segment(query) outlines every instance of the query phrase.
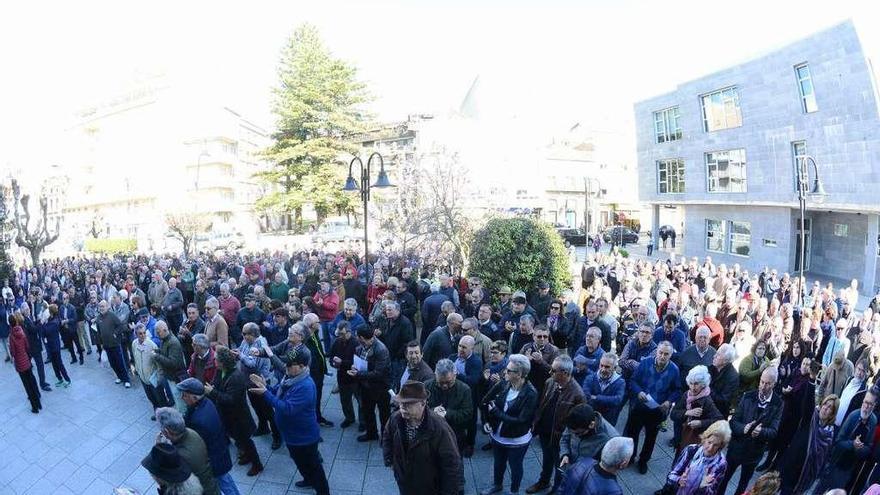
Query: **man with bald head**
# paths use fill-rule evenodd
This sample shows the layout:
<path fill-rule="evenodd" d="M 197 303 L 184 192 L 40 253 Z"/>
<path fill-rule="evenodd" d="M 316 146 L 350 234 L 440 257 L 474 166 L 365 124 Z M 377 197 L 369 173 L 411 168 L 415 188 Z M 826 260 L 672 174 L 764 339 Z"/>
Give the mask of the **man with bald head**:
<path fill-rule="evenodd" d="M 732 435 L 727 454 L 727 470 L 717 493 L 726 493 L 727 485 L 738 467 L 743 467 L 735 493 L 743 493 L 746 489 L 758 463 L 767 451 L 768 443 L 775 438 L 780 425 L 782 409 L 782 399 L 773 391 L 778 379 L 777 367 L 769 367 L 762 372 L 758 388 L 744 394 L 737 405 L 730 423 Z"/>
<path fill-rule="evenodd" d="M 443 358 L 452 355 L 456 350 L 457 342 L 463 320 L 462 316 L 456 313 L 452 313 L 447 316 L 446 325 L 438 327 L 429 334 L 423 347 L 423 360 L 433 369 L 438 361 Z"/>
<path fill-rule="evenodd" d="M 481 398 L 479 394 L 479 384 L 482 373 L 483 363 L 481 357 L 474 351 L 475 339 L 469 335 L 463 335 L 459 340 L 457 347 L 457 354 L 448 357 L 454 363 L 457 380 L 461 381 L 468 385 L 473 411 L 477 410 L 478 402 Z M 468 419 L 467 433 L 461 453 L 465 457 L 470 457 L 473 453 L 477 428 L 476 415 L 472 413 Z"/>

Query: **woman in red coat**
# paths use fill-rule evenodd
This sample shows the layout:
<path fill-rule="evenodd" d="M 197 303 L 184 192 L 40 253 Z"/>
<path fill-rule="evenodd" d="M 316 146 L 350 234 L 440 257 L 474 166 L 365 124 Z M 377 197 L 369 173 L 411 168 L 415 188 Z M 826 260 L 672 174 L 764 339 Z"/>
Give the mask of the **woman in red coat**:
<path fill-rule="evenodd" d="M 370 314 L 375 303 L 380 300 L 382 296 L 387 289 L 387 287 L 381 274 L 378 273 L 373 276 L 373 282 L 367 287 L 367 307 L 364 316 L 366 316 Z"/>
<path fill-rule="evenodd" d="M 38 413 L 42 406 L 40 400 L 40 392 L 35 378 L 32 371 L 31 359 L 28 353 L 28 345 L 27 338 L 22 327 L 23 318 L 19 312 L 12 315 L 12 320 L 13 327 L 10 336 L 9 344 L 10 352 L 16 371 L 18 372 L 32 407 L 32 413 Z"/>

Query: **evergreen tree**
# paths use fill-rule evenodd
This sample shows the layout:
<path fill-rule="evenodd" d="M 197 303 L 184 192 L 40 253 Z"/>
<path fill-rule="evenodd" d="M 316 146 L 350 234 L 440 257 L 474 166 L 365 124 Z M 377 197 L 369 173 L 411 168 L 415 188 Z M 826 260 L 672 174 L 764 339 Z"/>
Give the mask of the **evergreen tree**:
<path fill-rule="evenodd" d="M 303 206 L 311 203 L 317 214 L 319 222 L 328 215 L 346 213 L 354 209 L 358 198 L 341 192 L 347 172 L 347 160 L 358 151 L 358 146 L 345 140 L 352 135 L 363 130 L 366 117 L 361 108 L 368 100 L 365 85 L 357 80 L 355 68 L 332 55 L 322 42 L 316 27 L 306 24 L 295 30 L 283 50 L 278 72 L 279 84 L 274 90 L 273 112 L 277 119 L 273 145 L 266 150 L 265 155 L 273 164 L 270 170 L 259 174 L 262 179 L 273 186 L 272 191 L 257 202 L 258 210 L 283 214 L 285 228 L 289 229 L 301 224 Z"/>

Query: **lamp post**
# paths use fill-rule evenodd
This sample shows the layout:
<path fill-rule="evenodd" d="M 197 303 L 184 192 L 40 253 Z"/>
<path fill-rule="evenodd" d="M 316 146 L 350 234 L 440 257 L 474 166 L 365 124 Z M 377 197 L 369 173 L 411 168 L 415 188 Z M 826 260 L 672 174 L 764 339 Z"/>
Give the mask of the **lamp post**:
<path fill-rule="evenodd" d="M 596 192 L 598 195 L 601 191 L 601 185 L 598 179 L 589 177 L 584 177 L 585 210 L 584 220 L 585 224 L 585 240 L 586 244 L 585 249 L 585 256 L 588 251 L 589 245 L 589 238 L 591 227 L 590 216 L 590 199 L 593 193 L 592 185 L 595 181 L 596 187 Z"/>
<path fill-rule="evenodd" d="M 349 172 L 343 190 L 350 192 L 360 192 L 364 210 L 364 264 L 368 284 L 370 283 L 371 275 L 369 267 L 368 226 L 368 204 L 370 197 L 370 192 L 373 187 L 378 188 L 396 187 L 389 180 L 386 172 L 384 169 L 384 161 L 380 153 L 372 152 L 365 166 L 359 157 L 355 156 L 351 161 L 349 167 Z M 371 166 L 372 162 L 375 157 L 378 157 L 380 169 L 376 182 L 370 186 Z M 359 163 L 361 180 L 359 185 L 352 173 L 353 166 L 355 162 Z"/>
<path fill-rule="evenodd" d="M 804 155 L 797 158 L 796 162 L 797 166 L 798 194 L 800 213 L 800 243 L 798 268 L 799 274 L 799 293 L 801 307 L 804 303 L 805 291 L 805 281 L 804 274 L 806 250 L 805 241 L 805 221 L 806 201 L 808 196 L 819 197 L 827 195 L 825 191 L 820 179 L 818 165 L 815 159 L 812 156 Z M 812 186 L 808 191 L 809 181 L 809 171 L 806 165 L 807 160 L 811 163 L 814 171 L 814 180 Z"/>

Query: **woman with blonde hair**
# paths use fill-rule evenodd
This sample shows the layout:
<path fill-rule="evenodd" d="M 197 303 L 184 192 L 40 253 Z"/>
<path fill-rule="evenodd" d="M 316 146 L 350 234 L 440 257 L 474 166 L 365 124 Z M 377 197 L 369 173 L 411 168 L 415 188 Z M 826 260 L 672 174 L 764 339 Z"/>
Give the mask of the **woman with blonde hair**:
<path fill-rule="evenodd" d="M 821 471 L 829 455 L 837 429 L 835 422 L 837 410 L 840 403 L 838 397 L 832 394 L 825 397 L 814 410 L 811 420 L 803 422 L 790 443 L 783 451 L 780 467 L 782 482 L 782 495 L 806 493 L 818 478 Z"/>
<path fill-rule="evenodd" d="M 668 475 L 664 487 L 655 495 L 715 495 L 724 477 L 727 467 L 727 462 L 723 451 L 729 442 L 732 434 L 728 420 L 719 420 L 710 425 L 701 436 L 701 443 L 687 446 L 681 451 Z"/>

